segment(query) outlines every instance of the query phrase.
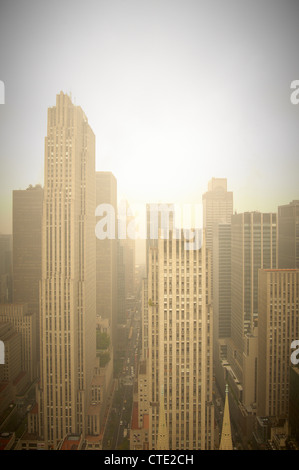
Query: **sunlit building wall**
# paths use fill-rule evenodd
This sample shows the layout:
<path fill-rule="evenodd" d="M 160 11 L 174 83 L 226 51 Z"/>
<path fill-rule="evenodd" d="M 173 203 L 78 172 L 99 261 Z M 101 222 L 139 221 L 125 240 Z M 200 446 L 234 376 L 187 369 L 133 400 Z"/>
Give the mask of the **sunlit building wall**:
<path fill-rule="evenodd" d="M 169 440 L 169 449 L 212 449 L 214 444 L 214 411 L 212 403 L 213 364 L 212 359 L 212 311 L 210 303 L 211 297 L 210 286 L 207 282 L 207 271 L 210 267 L 210 263 L 207 259 L 205 249 L 186 250 L 184 238 L 178 241 L 170 230 L 169 239 L 158 238 L 157 245 L 149 248 L 148 259 L 148 379 L 150 409 L 149 430 L 149 444 L 151 449 L 157 449 L 157 443 L 159 420 L 159 409 L 163 409 L 160 399 L 164 400 L 165 416 Z"/>
<path fill-rule="evenodd" d="M 68 434 L 85 434 L 88 405 L 91 398 L 91 386 L 96 358 L 96 263 L 95 208 L 96 203 L 95 184 L 95 138 L 84 113 L 79 106 L 74 106 L 69 97 L 61 92 L 56 98 L 56 105 L 48 110 L 47 136 L 45 140 L 45 170 L 42 236 L 42 279 L 40 285 L 41 359 L 41 369 L 39 389 L 39 414 L 40 434 L 48 445 L 55 445 Z"/>

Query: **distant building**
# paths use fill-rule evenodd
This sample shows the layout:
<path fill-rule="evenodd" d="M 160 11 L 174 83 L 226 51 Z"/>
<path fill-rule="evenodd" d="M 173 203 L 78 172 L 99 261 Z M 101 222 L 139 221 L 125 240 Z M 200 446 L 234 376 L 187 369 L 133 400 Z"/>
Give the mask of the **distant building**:
<path fill-rule="evenodd" d="M 43 189 L 40 185 L 34 187 L 30 186 L 25 190 L 14 190 L 13 193 L 13 303 L 27 303 L 29 310 L 37 314 L 39 310 L 39 282 L 41 278 L 42 230 Z"/>
<path fill-rule="evenodd" d="M 117 303 L 118 300 L 117 293 L 117 236 L 115 233 L 115 238 L 111 239 L 107 238 L 102 240 L 97 238 L 96 243 L 96 288 L 97 316 L 109 319 L 112 330 L 112 342 L 114 347 L 116 347 Z M 110 172 L 96 172 L 96 206 L 103 204 L 108 204 L 114 208 L 114 222 L 116 228 L 117 202 L 117 182 L 115 176 Z"/>
<path fill-rule="evenodd" d="M 12 301 L 12 235 L 0 234 L 0 303 L 8 303 Z"/>
<path fill-rule="evenodd" d="M 205 232 L 206 248 L 212 252 L 212 270 L 213 268 L 213 241 L 214 237 L 213 232 L 218 223 L 230 223 L 233 212 L 233 193 L 228 191 L 227 190 L 227 178 L 212 178 L 208 183 L 208 191 L 202 195 L 203 211 L 203 228 Z"/>
<path fill-rule="evenodd" d="M 224 223 L 218 223 L 214 225 L 213 236 L 213 254 L 214 258 L 213 269 L 213 322 L 214 368 L 216 381 L 221 390 L 223 387 L 222 379 L 223 374 L 221 362 L 227 358 L 227 342 L 231 335 L 231 225 Z"/>
<path fill-rule="evenodd" d="M 227 357 L 222 361 L 221 365 L 223 372 L 223 381 L 228 383 L 232 392 L 230 404 L 231 419 L 239 428 L 239 432 L 242 436 L 244 445 L 248 442 L 252 433 L 252 427 L 256 413 L 257 391 L 257 365 L 258 343 L 258 274 L 260 268 L 277 268 L 277 217 L 275 213 L 246 212 L 244 213 L 234 214 L 231 218 L 231 337 L 226 341 L 227 349 Z"/>
<path fill-rule="evenodd" d="M 278 269 L 299 269 L 299 200 L 295 200 L 286 205 L 278 206 Z"/>

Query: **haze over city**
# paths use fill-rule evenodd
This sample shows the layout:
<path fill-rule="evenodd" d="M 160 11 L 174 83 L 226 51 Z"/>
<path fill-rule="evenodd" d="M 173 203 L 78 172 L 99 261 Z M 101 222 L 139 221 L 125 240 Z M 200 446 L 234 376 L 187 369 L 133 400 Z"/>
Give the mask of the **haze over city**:
<path fill-rule="evenodd" d="M 11 190 L 25 188 L 30 184 L 44 184 L 43 158 L 46 129 L 46 109 L 55 104 L 55 96 L 60 90 L 71 95 L 73 100 L 82 107 L 96 136 L 96 169 L 113 172 L 118 180 L 118 197 L 134 202 L 199 202 L 211 177 L 227 177 L 229 188 L 235 192 L 235 210 L 275 210 L 278 203 L 286 203 L 296 197 L 298 166 L 298 108 L 290 103 L 290 83 L 299 77 L 297 56 L 298 32 L 298 4 L 293 1 L 240 2 L 236 1 L 135 1 L 52 1 L 51 7 L 45 2 L 31 0 L 27 2 L 9 1 L 0 2 L 0 35 L 1 79 L 5 85 L 5 105 L 0 106 L 1 210 L 0 233 L 11 233 Z"/>

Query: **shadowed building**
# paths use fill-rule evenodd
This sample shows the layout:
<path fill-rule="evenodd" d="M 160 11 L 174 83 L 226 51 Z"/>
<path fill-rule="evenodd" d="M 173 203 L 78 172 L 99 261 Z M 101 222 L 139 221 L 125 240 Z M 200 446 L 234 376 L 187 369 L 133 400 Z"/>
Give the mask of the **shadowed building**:
<path fill-rule="evenodd" d="M 285 269 L 279 270 L 259 270 L 259 316 L 258 339 L 258 404 L 257 408 L 258 416 L 281 418 L 287 418 L 289 409 L 289 388 L 291 361 L 291 343 L 299 338 L 299 270 Z"/>
<path fill-rule="evenodd" d="M 299 200 L 295 200 L 288 204 L 278 207 L 278 269 L 299 269 Z"/>
<path fill-rule="evenodd" d="M 115 232 L 115 238 L 96 239 L 96 292 L 97 316 L 109 319 L 112 330 L 112 343 L 115 348 L 116 334 L 117 312 L 117 248 L 117 235 Z M 108 204 L 114 208 L 114 223 L 116 229 L 117 201 L 117 180 L 111 172 L 96 172 L 96 203 L 97 207 L 102 204 Z"/>
<path fill-rule="evenodd" d="M 0 303 L 8 303 L 12 301 L 12 235 L 8 234 L 0 234 Z"/>
<path fill-rule="evenodd" d="M 42 229 L 43 189 L 40 185 L 34 186 L 30 186 L 25 190 L 14 190 L 13 193 L 13 302 L 22 304 L 26 303 L 29 311 L 33 312 L 35 316 L 36 326 L 36 338 L 35 336 L 37 354 L 39 358 L 39 346 L 40 340 L 39 333 L 40 329 L 39 320 L 39 283 L 41 278 L 42 256 Z"/>
<path fill-rule="evenodd" d="M 203 211 L 203 229 L 205 230 L 206 248 L 212 252 L 212 268 L 213 270 L 213 234 L 215 227 L 218 223 L 230 223 L 233 212 L 233 193 L 227 191 L 227 180 L 224 178 L 212 178 L 208 183 L 208 191 L 202 195 Z"/>

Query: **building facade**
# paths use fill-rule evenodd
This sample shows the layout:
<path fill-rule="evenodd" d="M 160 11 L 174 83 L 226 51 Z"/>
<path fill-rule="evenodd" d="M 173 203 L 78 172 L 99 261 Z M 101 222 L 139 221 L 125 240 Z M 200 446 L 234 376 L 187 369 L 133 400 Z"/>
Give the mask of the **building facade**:
<path fill-rule="evenodd" d="M 257 412 L 259 416 L 269 416 L 277 418 L 287 418 L 289 409 L 289 389 L 291 362 L 291 343 L 299 338 L 299 270 L 276 270 L 259 270 L 259 315 L 258 338 L 258 400 Z"/>
<path fill-rule="evenodd" d="M 96 239 L 96 292 L 97 316 L 109 319 L 111 327 L 112 342 L 115 347 L 116 334 L 117 312 L 117 237 L 115 233 L 115 238 Z M 117 202 L 117 182 L 115 176 L 110 172 L 96 172 L 96 203 L 97 207 L 101 205 L 108 204 L 114 208 L 114 225 L 116 228 Z"/>
<path fill-rule="evenodd" d="M 56 105 L 48 110 L 47 136 L 45 140 L 45 177 L 42 232 L 42 277 L 40 285 L 41 369 L 38 398 L 39 412 L 39 433 L 48 446 L 55 446 L 68 434 L 86 434 L 87 413 L 91 395 L 91 387 L 96 358 L 96 268 L 95 208 L 96 204 L 95 183 L 95 137 L 84 113 L 79 106 L 74 106 L 69 97 L 61 92 L 56 98 Z"/>
<path fill-rule="evenodd" d="M 214 409 L 212 403 L 213 370 L 212 353 L 212 318 L 211 295 L 208 272 L 211 260 L 207 258 L 205 247 L 188 251 L 182 232 L 179 240 L 171 229 L 168 238 L 161 238 L 160 233 L 156 246 L 149 247 L 148 255 L 147 302 L 148 306 L 146 314 L 148 351 L 143 354 L 147 358 L 149 415 L 149 449 L 157 449 L 161 444 L 161 435 L 159 441 L 159 410 L 164 410 L 169 449 L 214 449 Z"/>

